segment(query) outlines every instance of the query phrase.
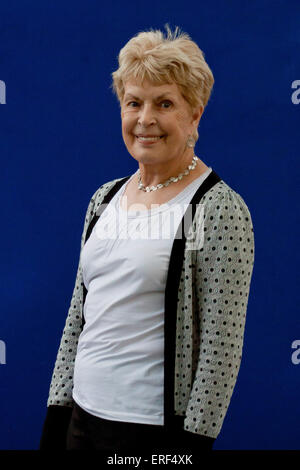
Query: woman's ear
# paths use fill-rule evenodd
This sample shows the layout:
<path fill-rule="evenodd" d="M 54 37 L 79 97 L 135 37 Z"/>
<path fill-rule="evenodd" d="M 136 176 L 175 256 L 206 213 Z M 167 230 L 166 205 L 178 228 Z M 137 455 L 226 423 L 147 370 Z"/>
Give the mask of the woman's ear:
<path fill-rule="evenodd" d="M 194 108 L 192 112 L 192 122 L 196 129 L 197 128 L 198 128 L 200 120 L 204 111 L 204 108 L 201 104 L 201 106 Z"/>
<path fill-rule="evenodd" d="M 198 129 L 199 123 L 203 113 L 204 109 L 204 107 L 202 106 L 200 106 L 196 108 L 193 108 L 192 113 L 191 125 L 192 127 L 191 133 L 196 143 L 199 137 L 198 133 Z"/>

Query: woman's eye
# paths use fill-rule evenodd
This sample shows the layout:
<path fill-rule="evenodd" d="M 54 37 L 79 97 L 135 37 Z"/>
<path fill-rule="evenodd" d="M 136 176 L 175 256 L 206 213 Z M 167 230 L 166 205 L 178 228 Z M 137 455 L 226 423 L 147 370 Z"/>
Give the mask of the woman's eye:
<path fill-rule="evenodd" d="M 170 101 L 166 100 L 161 103 L 163 105 L 167 105 L 166 108 L 170 107 L 172 103 Z"/>
<path fill-rule="evenodd" d="M 132 104 L 136 104 L 137 106 L 138 103 L 134 101 L 132 101 L 128 103 L 128 106 L 132 107 L 136 107 L 135 106 L 131 106 Z"/>
<path fill-rule="evenodd" d="M 162 107 L 166 109 L 168 109 L 172 104 L 169 100 L 165 100 L 158 104 Z M 132 101 L 127 103 L 127 106 L 131 107 L 135 107 L 139 106 L 139 103 L 135 101 Z"/>

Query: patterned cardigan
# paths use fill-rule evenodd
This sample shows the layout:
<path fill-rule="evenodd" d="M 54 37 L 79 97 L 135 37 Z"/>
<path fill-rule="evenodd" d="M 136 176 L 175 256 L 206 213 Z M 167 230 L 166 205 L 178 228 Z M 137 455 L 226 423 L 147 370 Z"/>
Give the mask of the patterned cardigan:
<path fill-rule="evenodd" d="M 201 226 L 204 237 L 202 247 L 191 249 L 184 235 L 174 239 L 169 265 L 165 294 L 164 426 L 172 426 L 179 419 L 183 430 L 215 440 L 219 434 L 229 405 L 240 367 L 247 307 L 254 260 L 254 237 L 252 221 L 248 208 L 241 196 L 231 189 L 213 170 L 196 192 L 191 201 L 193 217 L 188 234 L 199 232 Z M 47 441 L 60 437 L 63 443 L 73 405 L 72 393 L 74 364 L 79 336 L 84 325 L 83 310 L 85 295 L 80 258 L 76 281 L 52 376 L 45 420 L 40 448 L 47 448 Z M 130 176 L 110 181 L 100 187 L 93 195 L 88 206 L 81 241 L 81 251 L 106 204 Z"/>

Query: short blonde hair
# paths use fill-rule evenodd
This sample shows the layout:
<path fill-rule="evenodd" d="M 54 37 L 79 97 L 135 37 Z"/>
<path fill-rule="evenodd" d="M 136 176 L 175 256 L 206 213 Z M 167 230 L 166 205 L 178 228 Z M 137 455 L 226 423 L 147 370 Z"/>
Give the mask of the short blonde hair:
<path fill-rule="evenodd" d="M 112 87 L 121 105 L 124 95 L 124 85 L 128 80 L 133 79 L 141 85 L 145 79 L 157 85 L 176 82 L 183 96 L 193 109 L 201 106 L 206 107 L 211 94 L 214 82 L 214 78 L 211 70 L 204 58 L 204 54 L 198 46 L 187 33 L 181 32 L 178 27 L 172 32 L 167 24 L 167 34 L 166 38 L 160 30 L 151 30 L 139 33 L 128 41 L 126 45 L 121 49 L 118 58 L 119 68 L 112 75 Z M 193 138 L 198 139 L 197 129 Z"/>

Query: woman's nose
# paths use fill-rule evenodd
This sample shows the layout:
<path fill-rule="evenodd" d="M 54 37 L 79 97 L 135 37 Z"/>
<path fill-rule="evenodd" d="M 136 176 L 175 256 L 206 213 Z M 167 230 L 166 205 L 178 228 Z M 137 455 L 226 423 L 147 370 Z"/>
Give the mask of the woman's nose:
<path fill-rule="evenodd" d="M 155 114 L 153 109 L 151 105 L 144 105 L 140 110 L 138 122 L 141 126 L 147 126 L 151 124 L 156 122 Z"/>

